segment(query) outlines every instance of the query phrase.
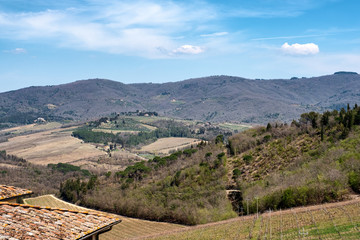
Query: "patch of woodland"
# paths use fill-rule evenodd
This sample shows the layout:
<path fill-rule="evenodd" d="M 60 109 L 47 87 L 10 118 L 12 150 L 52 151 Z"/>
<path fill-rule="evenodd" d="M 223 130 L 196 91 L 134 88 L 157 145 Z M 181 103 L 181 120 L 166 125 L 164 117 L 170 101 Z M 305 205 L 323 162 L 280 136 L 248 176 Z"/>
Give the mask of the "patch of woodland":
<path fill-rule="evenodd" d="M 58 194 L 59 192 L 60 184 L 67 179 L 75 177 L 83 179 L 88 178 L 89 174 L 88 170 L 83 170 L 75 166 L 66 163 L 52 164 L 46 166 L 31 164 L 24 159 L 16 156 L 7 154 L 6 151 L 0 151 L 0 162 L 1 166 L 0 175 L 0 184 L 14 186 L 26 189 L 32 190 L 34 194 L 31 196 L 37 196 L 47 194 Z"/>
<path fill-rule="evenodd" d="M 204 140 L 210 140 L 221 134 L 228 136 L 232 135 L 232 132 L 212 125 L 198 122 L 196 123 L 188 122 L 186 123 L 172 119 L 160 119 L 146 124 L 157 129 L 151 130 L 147 128 L 140 122 L 130 118 L 125 118 L 117 115 L 113 117 L 103 117 L 95 121 L 90 122 L 72 132 L 72 136 L 76 137 L 86 142 L 94 143 L 109 144 L 110 148 L 129 148 L 138 147 L 155 142 L 158 138 L 175 137 L 179 137 L 196 138 Z M 101 126 L 106 126 L 106 129 L 115 130 L 135 131 L 136 133 L 121 132 L 117 133 L 113 133 L 97 131 Z"/>
<path fill-rule="evenodd" d="M 123 171 L 113 173 L 109 172 L 97 178 L 94 189 L 83 191 L 88 183 L 77 179 L 70 179 L 62 184 L 61 195 L 65 200 L 76 202 L 88 207 L 116 213 L 123 215 L 153 220 L 179 223 L 191 225 L 222 220 L 236 216 L 226 195 L 227 171 L 226 164 L 227 160 L 223 145 L 213 143 L 207 144 L 203 142 L 196 147 L 177 152 L 165 157 L 156 157 L 152 160 L 147 162 L 140 162 L 128 167 Z"/>
<path fill-rule="evenodd" d="M 181 223 L 190 225 L 227 219 L 236 215 L 225 192 L 229 186 L 228 173 L 232 174 L 232 181 L 236 184 L 231 188 L 241 191 L 237 199 L 231 199 L 241 204 L 237 208 L 242 209 L 247 213 L 262 212 L 270 209 L 274 210 L 337 201 L 347 198 L 350 193 L 360 193 L 360 113 L 360 109 L 356 104 L 353 109 L 349 108 L 321 113 L 311 112 L 302 114 L 299 120 L 290 124 L 270 123 L 265 127 L 257 127 L 228 138 L 228 145 L 224 145 L 224 136 L 219 135 L 210 143 L 203 142 L 196 147 L 174 153 L 165 157 L 157 157 L 147 162 L 143 161 L 127 167 L 124 171 L 110 172 L 100 175 L 89 186 L 89 181 L 78 178 L 69 179 L 62 184 L 61 195 L 64 199 L 89 207 L 133 217 L 162 221 Z"/>
<path fill-rule="evenodd" d="M 233 180 L 236 184 L 236 188 L 242 191 L 242 208 L 251 213 L 256 212 L 257 204 L 260 211 L 273 210 L 344 200 L 351 192 L 360 193 L 360 108 L 356 105 L 352 109 L 348 105 L 347 110 L 343 109 L 339 111 L 325 112 L 321 114 L 316 112 L 304 113 L 298 121 L 293 121 L 290 125 L 277 123 L 270 123 L 265 127 L 260 127 L 252 129 L 229 138 L 228 148 L 233 168 Z"/>

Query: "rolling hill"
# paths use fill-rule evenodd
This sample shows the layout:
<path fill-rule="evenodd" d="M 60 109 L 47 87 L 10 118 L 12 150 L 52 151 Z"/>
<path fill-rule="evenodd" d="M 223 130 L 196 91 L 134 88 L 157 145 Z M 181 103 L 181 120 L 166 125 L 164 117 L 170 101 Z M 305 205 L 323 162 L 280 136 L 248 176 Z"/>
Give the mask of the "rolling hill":
<path fill-rule="evenodd" d="M 353 104 L 360 101 L 360 74 L 345 72 L 339 72 L 331 75 L 309 78 L 293 78 L 289 80 L 252 80 L 238 77 L 226 76 L 214 76 L 160 84 L 147 83 L 137 84 L 125 84 L 115 81 L 100 79 L 81 80 L 72 83 L 54 86 L 31 87 L 9 92 L 0 93 L 0 122 L 29 123 L 40 116 L 51 120 L 66 119 L 83 120 L 101 116 L 115 112 L 123 112 L 139 110 L 155 111 L 162 115 L 189 119 L 194 119 L 217 122 L 226 121 L 231 121 L 262 124 L 275 121 L 290 121 L 297 118 L 302 112 L 316 111 L 320 112 L 330 109 L 339 109 L 348 103 Z"/>

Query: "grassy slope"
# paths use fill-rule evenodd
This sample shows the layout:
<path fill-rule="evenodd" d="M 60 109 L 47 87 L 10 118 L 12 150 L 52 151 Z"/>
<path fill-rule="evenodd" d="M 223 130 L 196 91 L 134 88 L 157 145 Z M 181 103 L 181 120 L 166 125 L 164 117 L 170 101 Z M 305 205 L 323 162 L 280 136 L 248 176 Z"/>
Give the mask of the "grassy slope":
<path fill-rule="evenodd" d="M 360 224 L 360 198 L 355 200 L 341 203 L 320 205 L 307 208 L 300 208 L 284 211 L 264 213 L 257 218 L 256 215 L 247 216 L 216 223 L 197 226 L 173 233 L 158 235 L 148 239 L 158 239 L 162 240 L 179 239 L 207 239 L 211 240 L 220 239 L 310 239 L 360 239 L 360 234 L 359 230 Z"/>

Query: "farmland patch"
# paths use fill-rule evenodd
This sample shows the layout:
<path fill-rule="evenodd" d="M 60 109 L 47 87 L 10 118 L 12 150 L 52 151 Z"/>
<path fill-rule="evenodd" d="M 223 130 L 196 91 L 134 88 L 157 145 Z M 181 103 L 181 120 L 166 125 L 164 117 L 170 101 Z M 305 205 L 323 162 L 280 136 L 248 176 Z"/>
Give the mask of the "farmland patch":
<path fill-rule="evenodd" d="M 201 140 L 193 138 L 168 137 L 170 138 L 161 138 L 159 139 L 155 142 L 145 146 L 140 149 L 139 152 L 145 152 L 159 154 L 168 154 L 172 151 L 175 151 L 190 147 L 193 145 L 194 146 L 201 142 Z"/>

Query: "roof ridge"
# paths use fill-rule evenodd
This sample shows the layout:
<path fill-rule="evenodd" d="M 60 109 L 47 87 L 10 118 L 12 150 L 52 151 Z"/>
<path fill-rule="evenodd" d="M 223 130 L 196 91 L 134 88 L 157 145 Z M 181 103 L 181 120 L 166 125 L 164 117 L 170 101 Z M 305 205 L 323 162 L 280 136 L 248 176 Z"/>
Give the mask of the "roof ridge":
<path fill-rule="evenodd" d="M 31 208 L 40 209 L 44 209 L 54 211 L 58 211 L 76 213 L 80 213 L 82 214 L 99 216 L 108 217 L 116 220 L 120 220 L 120 219 L 116 217 L 109 214 L 110 215 L 103 214 L 100 212 L 93 210 L 95 211 L 80 211 L 72 210 L 61 208 L 57 208 L 42 206 L 32 205 L 28 204 L 24 204 L 5 202 L 0 202 L 0 206 L 3 205 L 7 205 L 17 207 Z"/>
<path fill-rule="evenodd" d="M 0 184 L 0 193 L 2 193 L 0 196 L 0 200 L 2 200 L 10 198 L 14 198 L 20 196 L 26 195 L 33 194 L 33 191 L 26 189 L 21 188 L 14 186 L 8 185 L 4 185 Z M 6 195 L 3 195 L 4 194 Z"/>

